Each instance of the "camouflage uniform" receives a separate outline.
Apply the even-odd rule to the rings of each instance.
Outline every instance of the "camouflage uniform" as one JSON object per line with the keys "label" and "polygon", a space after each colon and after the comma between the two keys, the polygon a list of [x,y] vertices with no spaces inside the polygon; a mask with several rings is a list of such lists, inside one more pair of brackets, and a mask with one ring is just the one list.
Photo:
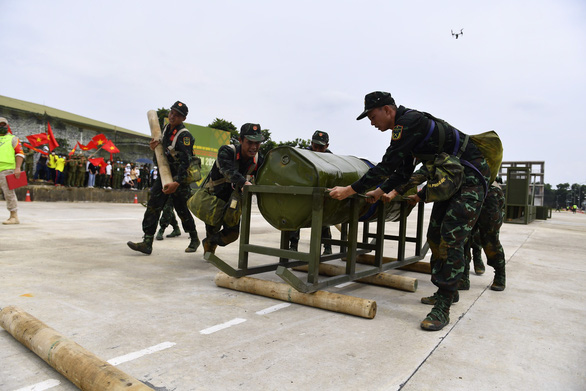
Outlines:
{"label": "camouflage uniform", "polygon": [[25,166],[25,170],[28,181],[32,180],[34,176],[33,168],[34,162],[34,151],[30,149],[27,148],[27,153],[26,151],[24,160]]}
{"label": "camouflage uniform", "polygon": [[66,164],[67,170],[67,180],[66,185],[69,187],[74,187],[76,183],[77,175],[77,165],[79,160],[77,157],[73,156],[68,159]]}
{"label": "camouflage uniform", "polygon": [[163,208],[161,216],[159,222],[160,230],[163,231],[170,225],[174,228],[174,231],[179,229],[178,223],[175,214],[173,206],[172,198],[169,198],[165,204]]}
{"label": "camouflage uniform", "polygon": [[[449,309],[464,271],[464,245],[478,217],[485,193],[486,182],[491,175],[487,162],[473,142],[469,141],[464,145],[463,141],[466,135],[446,122],[429,114],[399,106],[395,114],[395,125],[392,130],[391,143],[384,155],[381,163],[371,169],[360,179],[351,186],[355,192],[362,193],[380,183],[383,178],[387,180],[379,187],[386,193],[409,181],[415,167],[415,156],[426,162],[440,152],[445,152],[452,155],[461,154],[461,161],[465,161],[463,182],[461,187],[450,199],[434,203],[427,234],[427,239],[432,251],[432,281],[439,289],[437,294],[439,298],[432,311],[421,324],[422,328],[429,330],[439,330],[449,322]],[[417,194],[421,199],[425,201],[426,187]],[[394,105],[394,100],[390,99],[388,104]],[[364,112],[358,119],[365,117]],[[445,137],[442,142],[441,132]]]}
{"label": "camouflage uniform", "polygon": [[84,187],[85,181],[85,172],[86,158],[82,156],[81,158],[77,160],[76,170],[75,171],[76,181],[75,186],[78,187]]}
{"label": "camouflage uniform", "polygon": [[[259,160],[251,159],[244,160],[240,152],[241,146],[224,145],[219,148],[217,159],[210,172],[206,184],[213,188],[213,195],[228,203],[234,188],[241,190],[247,180],[247,175],[255,175],[258,167],[263,163],[262,155],[257,155]],[[223,223],[217,226],[213,226],[206,224],[206,233],[207,237],[204,241],[204,248],[209,249],[218,246],[225,246],[237,240],[239,236],[240,221],[236,225],[232,226]],[[216,182],[218,185],[211,185]]]}
{"label": "camouflage uniform", "polygon": [[[505,208],[505,197],[501,188],[494,184],[490,186],[476,225],[473,232],[477,232],[480,239],[487,258],[487,264],[495,269],[495,280],[491,288],[494,290],[504,290],[505,284],[505,257],[504,250],[500,242],[499,237],[500,229],[504,220]],[[462,284],[465,289],[469,288],[470,251],[472,236],[466,246],[466,261],[463,279],[464,284]]]}
{"label": "camouflage uniform", "polygon": [[[161,178],[157,178],[151,189],[150,196],[144,216],[142,224],[143,231],[145,235],[145,241],[148,239],[151,243],[156,231],[160,216],[163,209],[169,198],[172,200],[173,206],[181,221],[184,231],[190,234],[192,242],[185,252],[193,252],[199,246],[199,242],[195,222],[193,217],[187,206],[187,201],[191,195],[191,190],[190,185],[186,182],[187,172],[193,152],[194,139],[189,131],[184,131],[185,127],[182,123],[174,129],[170,129],[169,125],[165,125],[161,142],[173,176],[173,180],[179,183],[177,190],[171,194],[167,194],[163,193]],[[171,152],[172,143],[176,136],[178,137],[175,144],[175,150]],[[132,248],[131,244],[128,245]]]}

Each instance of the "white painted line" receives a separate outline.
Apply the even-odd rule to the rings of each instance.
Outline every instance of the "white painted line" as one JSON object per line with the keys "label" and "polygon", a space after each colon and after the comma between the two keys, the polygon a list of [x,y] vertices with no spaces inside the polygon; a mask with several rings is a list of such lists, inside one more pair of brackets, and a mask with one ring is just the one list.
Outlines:
{"label": "white painted line", "polygon": [[342,288],[350,285],[354,283],[353,281],[348,281],[350,282],[346,282],[338,285],[335,285],[336,288]]}
{"label": "white painted line", "polygon": [[139,351],[120,356],[109,360],[107,362],[114,366],[118,365],[122,363],[130,361],[149,354],[169,348],[177,344],[175,343],[169,342],[165,342]]}
{"label": "white painted line", "polygon": [[259,311],[255,313],[258,315],[263,315],[274,312],[287,307],[291,305],[290,303],[284,303],[276,305],[275,305]]}
{"label": "white painted line", "polygon": [[59,380],[54,379],[50,379],[33,385],[21,388],[14,391],[41,391],[49,389],[57,386],[61,384]]}
{"label": "white painted line", "polygon": [[103,221],[124,220],[136,220],[136,218],[133,218],[130,217],[126,218],[73,218],[67,219],[63,218],[55,219],[46,219],[42,221],[57,221],[55,222],[64,221],[62,222],[71,221]]}
{"label": "white painted line", "polygon": [[239,318],[235,318],[227,322],[207,328],[200,331],[200,334],[210,334],[238,324],[242,323],[246,321],[246,319]]}

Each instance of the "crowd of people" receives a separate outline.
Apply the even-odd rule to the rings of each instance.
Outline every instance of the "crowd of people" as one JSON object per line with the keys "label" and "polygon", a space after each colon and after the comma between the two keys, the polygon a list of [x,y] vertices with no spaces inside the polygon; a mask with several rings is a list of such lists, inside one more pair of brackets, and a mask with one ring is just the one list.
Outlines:
{"label": "crowd of people", "polygon": [[[158,169],[156,165],[152,167],[148,164],[141,165],[137,164],[99,159],[95,160],[87,157],[80,153],[69,156],[53,152],[49,153],[46,145],[43,150],[47,155],[37,152],[37,161],[33,175],[33,159],[28,160],[25,156],[24,169],[27,173],[27,177],[35,181],[44,181],[57,186],[114,189],[123,189],[140,190],[150,188],[158,176]],[[30,156],[33,152],[28,150],[25,155]]]}

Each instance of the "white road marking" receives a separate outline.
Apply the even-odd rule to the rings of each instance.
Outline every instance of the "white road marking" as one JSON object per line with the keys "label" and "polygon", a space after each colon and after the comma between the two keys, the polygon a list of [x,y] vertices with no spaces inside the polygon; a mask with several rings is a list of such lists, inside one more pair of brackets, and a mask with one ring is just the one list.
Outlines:
{"label": "white road marking", "polygon": [[61,384],[59,380],[54,379],[50,379],[33,385],[21,388],[15,391],[41,391],[49,389],[57,386]]}
{"label": "white road marking", "polygon": [[[143,356],[169,348],[177,344],[175,343],[169,342],[165,342],[136,352],[131,353],[108,360],[107,362],[114,366],[139,358]],[[29,386],[21,388],[14,391],[43,391],[57,386],[61,384],[59,380],[51,379],[46,381]]]}
{"label": "white road marking", "polygon": [[108,360],[108,364],[109,363],[114,366],[118,365],[122,363],[130,361],[149,354],[169,348],[177,344],[176,343],[170,342],[165,342],[160,344],[138,351],[121,356]]}
{"label": "white road marking", "polygon": [[227,322],[207,328],[200,331],[200,334],[210,334],[238,324],[242,323],[246,321],[246,319],[239,318],[235,318]]}
{"label": "white road marking", "polygon": [[42,221],[102,221],[123,220],[136,220],[136,218],[132,218],[128,217],[129,218],[74,218],[66,219],[62,218],[54,219],[46,219]]}
{"label": "white road marking", "polygon": [[350,282],[346,282],[338,285],[335,285],[336,288],[342,288],[350,285],[354,283],[353,281],[348,281]]}
{"label": "white road marking", "polygon": [[278,310],[285,308],[291,305],[290,303],[284,303],[276,305],[275,305],[259,311],[255,313],[258,315],[262,315],[277,311]]}

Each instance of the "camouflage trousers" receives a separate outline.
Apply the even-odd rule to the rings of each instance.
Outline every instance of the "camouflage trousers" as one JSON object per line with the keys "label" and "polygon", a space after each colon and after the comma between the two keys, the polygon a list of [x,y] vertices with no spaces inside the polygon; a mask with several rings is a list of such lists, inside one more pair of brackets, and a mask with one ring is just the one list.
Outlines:
{"label": "camouflage trousers", "polygon": [[470,258],[469,255],[469,248],[474,246],[472,242],[477,237],[487,257],[487,264],[496,269],[501,269],[505,267],[505,257],[504,250],[500,242],[499,237],[500,229],[503,223],[505,212],[505,197],[501,188],[496,186],[490,186],[488,192],[481,209],[480,215],[472,233],[471,240],[466,244],[467,266],[469,267]]}
{"label": "camouflage trousers", "polygon": [[154,236],[159,222],[161,213],[169,198],[171,199],[173,206],[181,221],[184,231],[188,233],[197,233],[194,219],[187,206],[187,201],[191,195],[191,190],[189,185],[180,185],[174,193],[170,194],[163,193],[161,180],[160,178],[155,181],[150,192],[150,197],[148,201],[142,224],[143,231],[145,235]]}
{"label": "camouflage trousers", "polygon": [[457,290],[458,283],[464,273],[465,265],[465,245],[479,216],[485,193],[485,183],[479,175],[483,174],[485,182],[489,180],[490,174],[487,162],[482,158],[473,163],[481,168],[479,173],[469,167],[465,166],[463,184],[456,194],[448,200],[434,203],[427,234],[427,238],[431,251],[432,283],[441,290],[453,292]]}
{"label": "camouflage trousers", "polygon": [[221,248],[237,240],[239,236],[240,224],[240,220],[236,226],[230,226],[224,223],[217,226],[205,225],[206,229],[206,237],[210,244],[218,244]]}
{"label": "camouflage trousers", "polygon": [[178,223],[175,214],[173,206],[173,201],[171,197],[169,197],[163,208],[161,218],[160,216],[159,224],[161,229],[164,230],[170,225],[175,229],[178,229]]}

